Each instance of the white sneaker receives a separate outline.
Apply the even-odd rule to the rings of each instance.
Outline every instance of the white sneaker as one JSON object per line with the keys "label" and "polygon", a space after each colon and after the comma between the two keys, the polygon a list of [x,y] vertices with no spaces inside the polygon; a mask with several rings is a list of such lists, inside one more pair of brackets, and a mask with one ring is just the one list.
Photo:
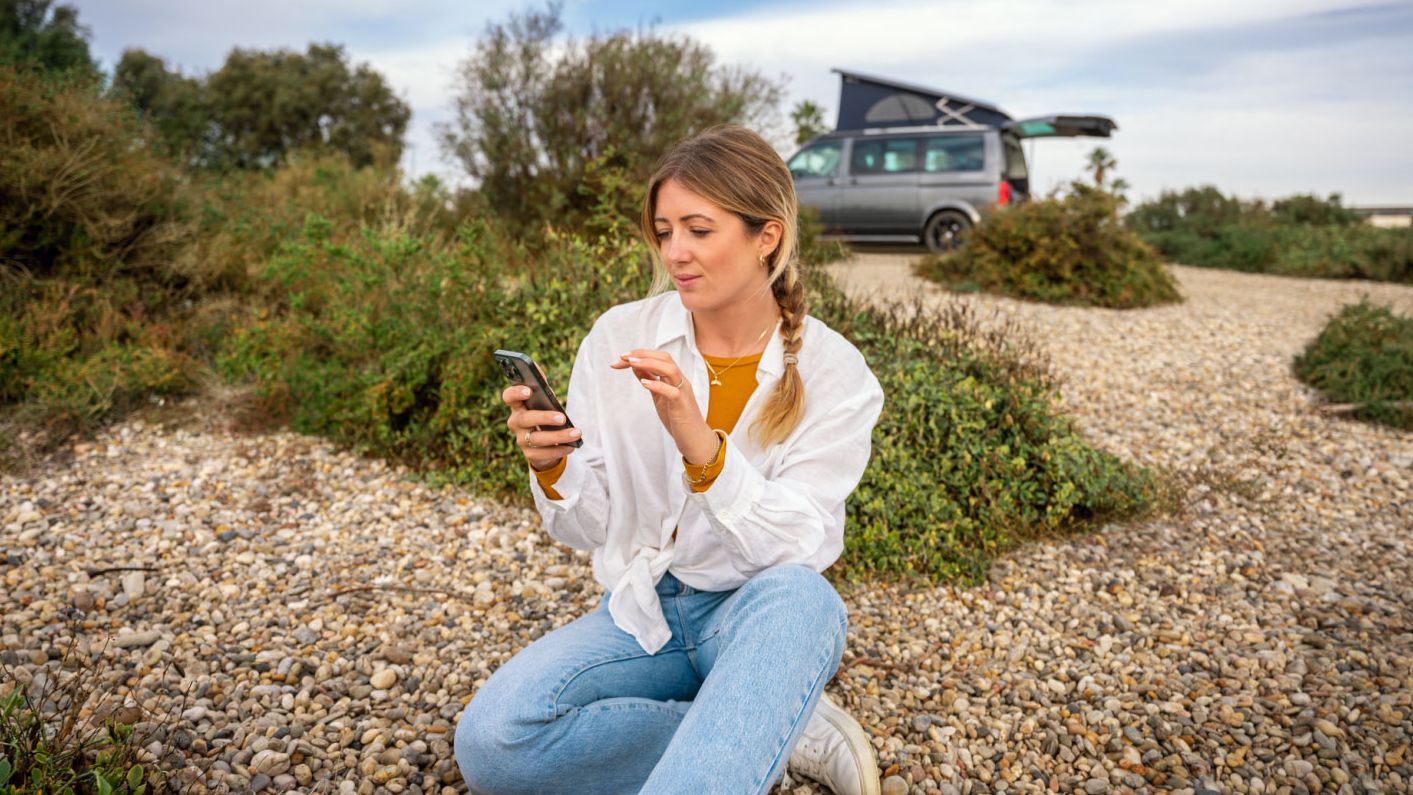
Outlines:
{"label": "white sneaker", "polygon": [[880,795],[880,773],[876,762],[874,748],[859,723],[825,694],[821,695],[815,710],[792,752],[787,766],[789,771],[811,778],[827,786],[837,795]]}

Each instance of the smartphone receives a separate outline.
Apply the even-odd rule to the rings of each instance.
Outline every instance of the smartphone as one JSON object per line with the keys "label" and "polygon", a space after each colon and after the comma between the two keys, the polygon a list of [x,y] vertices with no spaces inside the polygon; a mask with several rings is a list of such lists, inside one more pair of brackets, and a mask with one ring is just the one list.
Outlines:
{"label": "smartphone", "polygon": [[[566,417],[566,423],[555,426],[537,426],[535,430],[546,430],[555,431],[574,427],[567,412],[546,381],[540,368],[528,355],[517,351],[496,350],[493,355],[501,370],[512,383],[530,387],[531,395],[526,402],[528,408],[539,411],[552,411],[562,414]],[[581,437],[567,444],[576,448],[581,447],[583,442]]]}

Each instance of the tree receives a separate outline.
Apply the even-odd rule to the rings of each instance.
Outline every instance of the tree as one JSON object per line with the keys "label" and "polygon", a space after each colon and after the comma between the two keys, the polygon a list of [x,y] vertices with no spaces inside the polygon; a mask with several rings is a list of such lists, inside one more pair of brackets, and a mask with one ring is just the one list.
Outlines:
{"label": "tree", "polygon": [[198,165],[202,158],[210,155],[210,147],[216,133],[211,112],[204,102],[202,81],[167,69],[165,61],[140,49],[127,49],[115,69],[109,91],[111,96],[132,106],[158,135],[160,146],[188,165]]}
{"label": "tree", "polygon": [[70,5],[52,6],[52,0],[0,0],[0,63],[35,68],[42,72],[66,74],[80,80],[97,83],[101,80],[101,72],[90,54],[88,42],[89,30],[78,23],[78,11]]}
{"label": "tree", "polygon": [[342,45],[311,44],[303,54],[287,50],[261,51],[235,48],[220,69],[200,79],[169,71],[162,60],[140,50],[127,50],[115,71],[112,92],[125,98],[159,133],[168,147],[192,164],[214,168],[256,168],[274,166],[302,146],[345,151],[356,166],[368,165],[381,158],[395,162],[400,155],[411,110],[394,94],[381,75],[366,64],[350,67]]}
{"label": "tree", "polygon": [[281,161],[288,153],[306,145],[345,151],[358,167],[374,162],[374,150],[384,146],[394,162],[400,155],[411,110],[395,96],[380,74],[364,63],[350,70],[342,45],[310,44],[305,55],[284,49],[266,52],[236,48],[228,56],[224,65],[206,79],[206,102],[211,111],[216,130],[213,156],[218,163],[241,168],[269,166]]}
{"label": "tree", "polygon": [[1117,200],[1119,205],[1126,205],[1128,202],[1126,191],[1132,186],[1124,178],[1116,178],[1110,184],[1109,191]]}
{"label": "tree", "polygon": [[822,109],[812,101],[804,100],[797,104],[790,115],[791,121],[795,127],[795,145],[802,145],[828,131],[823,115]]}
{"label": "tree", "polygon": [[[782,87],[748,70],[717,67],[710,49],[687,38],[657,34],[652,29],[601,34],[555,46],[562,27],[558,2],[510,18],[507,23],[492,23],[459,68],[455,122],[437,126],[444,151],[478,182],[483,201],[524,233],[547,222],[574,226],[595,211],[605,212],[605,199],[594,192],[612,184],[616,190],[645,181],[655,160],[680,139],[722,122],[768,127],[777,116]],[[633,212],[634,197],[626,194],[606,203],[617,212]]]}
{"label": "tree", "polygon": [[1117,163],[1110,152],[1102,147],[1097,147],[1088,154],[1087,162],[1089,169],[1094,178],[1096,187],[1104,188],[1104,180],[1107,171],[1116,167]]}

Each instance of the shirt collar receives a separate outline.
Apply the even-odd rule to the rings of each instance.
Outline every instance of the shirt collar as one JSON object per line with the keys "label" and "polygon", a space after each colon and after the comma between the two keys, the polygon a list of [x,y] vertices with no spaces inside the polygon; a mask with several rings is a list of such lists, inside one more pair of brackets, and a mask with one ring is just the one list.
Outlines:
{"label": "shirt collar", "polygon": [[[688,351],[698,355],[691,315],[685,308],[675,291],[670,291],[670,297],[664,300],[664,310],[660,318],[654,343],[654,348],[660,348],[678,339],[685,339]],[[776,377],[781,376],[784,368],[783,357],[784,353],[783,342],[777,326],[775,332],[771,334],[770,339],[757,367],[758,371]]]}

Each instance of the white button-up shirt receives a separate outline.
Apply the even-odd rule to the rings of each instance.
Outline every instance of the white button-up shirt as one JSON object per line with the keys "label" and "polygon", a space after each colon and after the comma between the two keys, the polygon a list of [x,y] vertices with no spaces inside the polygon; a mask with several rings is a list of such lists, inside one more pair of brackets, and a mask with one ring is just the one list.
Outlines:
{"label": "white button-up shirt", "polygon": [[659,420],[650,395],[630,369],[609,369],[620,354],[639,347],[667,351],[690,380],[698,401],[709,399],[708,372],[696,345],[691,317],[674,290],[660,295],[613,307],[600,316],[583,340],[572,369],[565,407],[570,420],[582,431],[583,445],[570,455],[554,489],[563,499],[549,500],[531,470],[529,479],[536,506],[549,536],[576,549],[591,550],[594,578],[610,592],[609,611],[616,625],[636,638],[647,653],[654,654],[671,638],[654,585],[666,570],[691,587],[712,591],[733,590],[768,566],[803,563],[822,573],[843,551],[845,500],[857,485],[869,461],[871,432],[881,412],[885,395],[862,355],[848,340],[813,317],[806,317],[797,364],[805,388],[803,419],[784,441],[761,449],[748,431],[784,371],[784,344],[777,327],[758,364],[757,386],[728,438],[722,472],[706,492],[692,492],[676,445]]}

